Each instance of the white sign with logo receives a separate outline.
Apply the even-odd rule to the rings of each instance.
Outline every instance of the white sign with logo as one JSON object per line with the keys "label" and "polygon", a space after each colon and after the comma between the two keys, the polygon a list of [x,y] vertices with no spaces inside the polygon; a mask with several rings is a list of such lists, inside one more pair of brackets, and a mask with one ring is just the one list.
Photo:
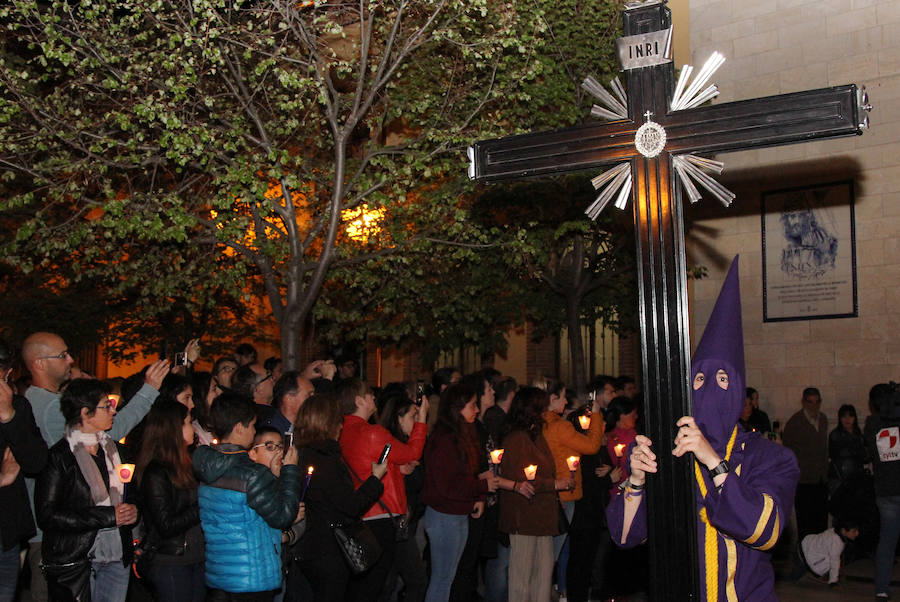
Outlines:
{"label": "white sign with logo", "polygon": [[876,444],[881,462],[890,462],[900,460],[900,427],[894,426],[880,430],[876,439]]}

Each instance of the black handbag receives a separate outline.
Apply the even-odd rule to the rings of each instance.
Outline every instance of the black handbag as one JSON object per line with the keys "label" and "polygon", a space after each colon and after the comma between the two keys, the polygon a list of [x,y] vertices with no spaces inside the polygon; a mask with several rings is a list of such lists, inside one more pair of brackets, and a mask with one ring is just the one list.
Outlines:
{"label": "black handbag", "polygon": [[382,554],[382,549],[374,534],[364,522],[360,520],[347,525],[332,525],[333,532],[338,545],[352,573],[356,575],[364,573],[374,566]]}
{"label": "black handbag", "polygon": [[91,602],[91,589],[90,584],[91,566],[89,561],[85,560],[62,564],[41,564],[40,568],[45,578],[50,599],[56,601],[71,602]]}

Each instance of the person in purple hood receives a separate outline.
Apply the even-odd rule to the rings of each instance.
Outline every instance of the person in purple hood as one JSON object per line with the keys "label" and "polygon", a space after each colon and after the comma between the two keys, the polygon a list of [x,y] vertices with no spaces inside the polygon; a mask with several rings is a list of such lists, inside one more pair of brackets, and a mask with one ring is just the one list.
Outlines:
{"label": "person in purple hood", "polygon": [[[777,601],[774,591],[774,575],[769,553],[789,519],[799,475],[797,460],[791,451],[768,440],[756,432],[746,432],[738,425],[745,394],[744,361],[737,257],[735,257],[704,333],[692,359],[691,371],[693,416],[684,416],[677,421],[674,456],[693,454],[701,592],[701,600]],[[647,539],[647,508],[642,495],[647,476],[657,471],[656,456],[647,437],[639,435],[630,456],[631,475],[607,508],[610,534],[617,545],[630,548]]]}

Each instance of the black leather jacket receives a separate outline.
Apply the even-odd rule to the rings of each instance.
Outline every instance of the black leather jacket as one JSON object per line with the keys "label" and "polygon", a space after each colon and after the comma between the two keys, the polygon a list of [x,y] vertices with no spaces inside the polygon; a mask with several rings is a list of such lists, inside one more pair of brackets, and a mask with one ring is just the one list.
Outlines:
{"label": "black leather jacket", "polygon": [[161,554],[184,556],[186,544],[185,534],[192,527],[200,524],[197,488],[185,489],[176,488],[171,481],[166,468],[160,463],[153,461],[144,470],[139,488],[144,520],[146,546]]}
{"label": "black leather jacket", "polygon": [[13,398],[14,418],[7,423],[0,423],[0,459],[7,448],[11,449],[21,469],[14,482],[5,487],[0,487],[0,535],[3,551],[7,551],[35,534],[35,527],[25,483],[24,474],[35,477],[44,467],[47,460],[47,447],[36,425],[29,402],[23,397],[16,395]]}
{"label": "black leather jacket", "polygon": [[[99,529],[116,527],[115,509],[110,506],[96,506],[92,500],[89,486],[83,477],[65,436],[50,449],[47,465],[36,480],[35,505],[38,523],[43,531],[42,556],[46,564],[62,564],[84,560],[90,552]],[[132,526],[119,527],[123,553],[123,566],[129,565],[133,561]],[[120,457],[123,462],[129,462],[126,449],[117,443]]]}

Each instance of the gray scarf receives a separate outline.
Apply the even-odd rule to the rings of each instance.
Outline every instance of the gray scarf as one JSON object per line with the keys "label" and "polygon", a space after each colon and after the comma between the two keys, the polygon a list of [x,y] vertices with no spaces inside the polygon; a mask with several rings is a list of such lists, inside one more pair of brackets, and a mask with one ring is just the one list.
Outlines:
{"label": "gray scarf", "polygon": [[[121,461],[116,445],[106,432],[84,433],[74,428],[66,427],[65,436],[83,477],[90,488],[92,501],[98,506],[116,506],[124,500],[124,485],[119,476],[117,468]],[[117,527],[99,530],[89,555],[94,561],[101,562],[121,561],[122,557],[122,547]],[[97,445],[103,448],[109,481],[108,490],[96,463],[86,447]]]}

